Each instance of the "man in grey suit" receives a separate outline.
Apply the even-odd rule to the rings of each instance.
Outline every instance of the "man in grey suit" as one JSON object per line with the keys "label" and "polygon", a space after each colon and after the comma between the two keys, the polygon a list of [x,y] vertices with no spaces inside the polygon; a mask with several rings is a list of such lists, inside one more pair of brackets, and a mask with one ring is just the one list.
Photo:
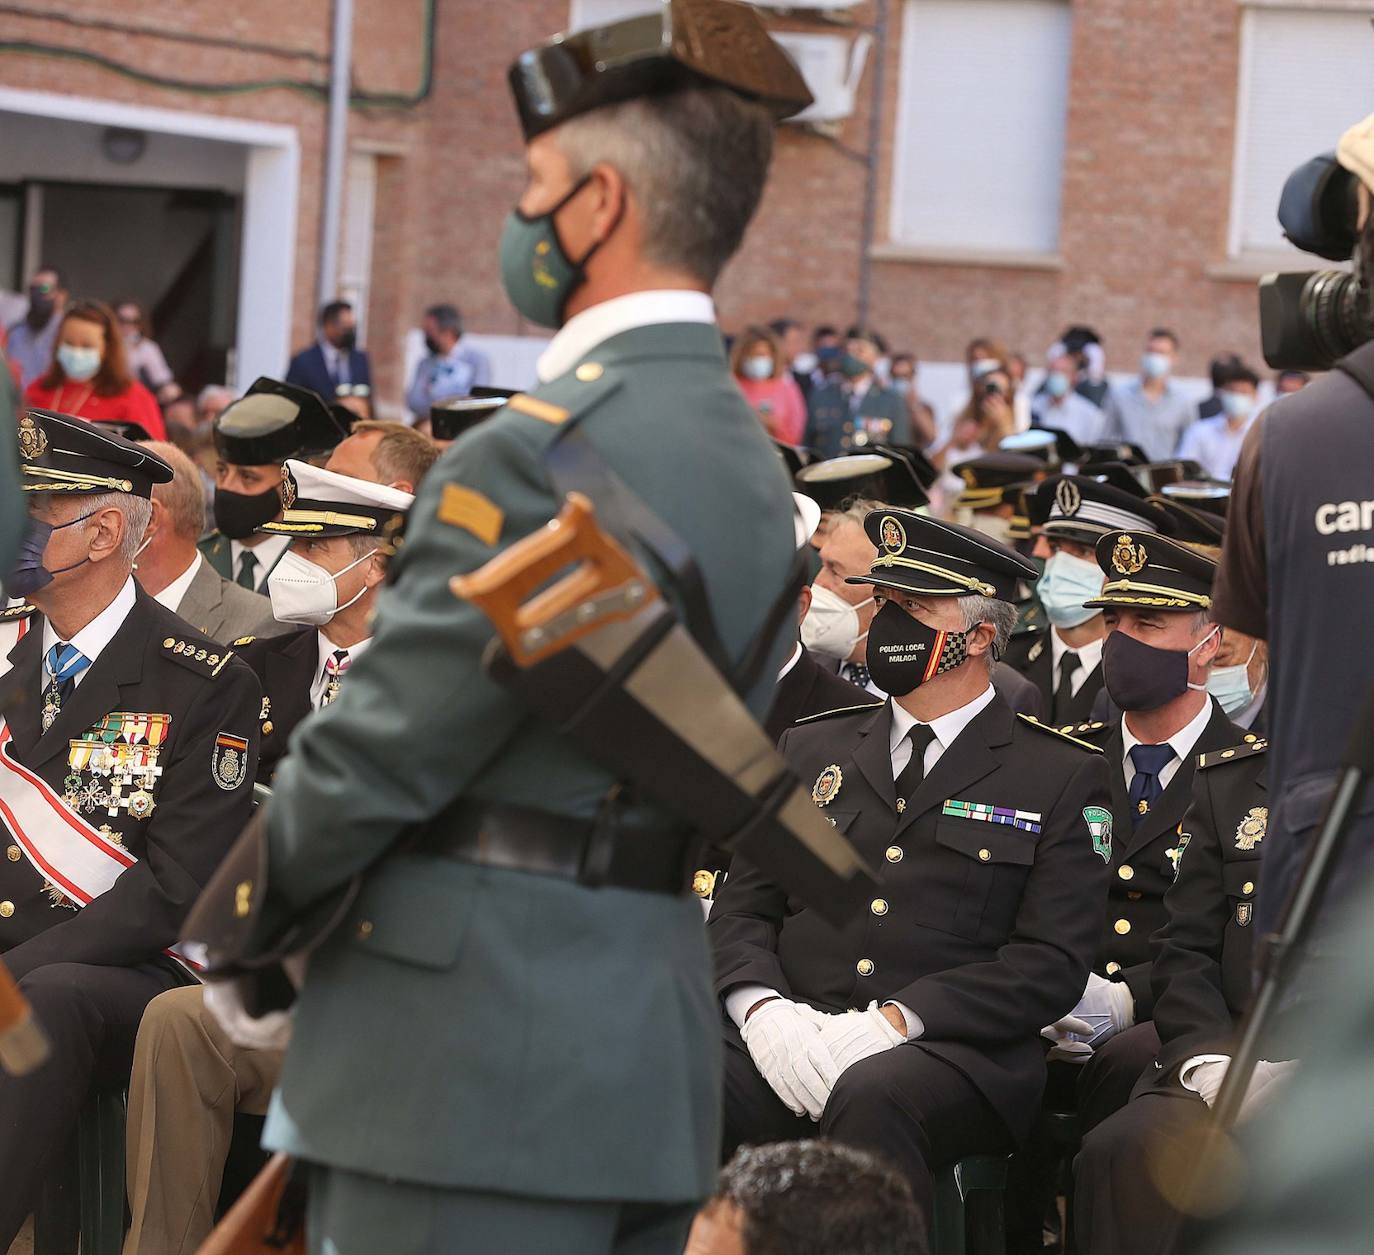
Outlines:
{"label": "man in grey suit", "polygon": [[289,630],[274,619],[268,598],[221,577],[199,552],[196,545],[204,526],[205,494],[200,475],[187,456],[170,443],[150,442],[147,447],[172,466],[174,477],[170,483],[157,485],[153,497],[153,513],[135,568],[135,577],[144,590],[203,634],[226,646],[244,635],[271,636]]}

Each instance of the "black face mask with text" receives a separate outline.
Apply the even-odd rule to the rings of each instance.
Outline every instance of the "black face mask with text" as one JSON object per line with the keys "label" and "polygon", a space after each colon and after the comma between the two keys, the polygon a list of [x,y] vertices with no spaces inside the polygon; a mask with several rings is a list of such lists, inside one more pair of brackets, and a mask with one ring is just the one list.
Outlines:
{"label": "black face mask with text", "polygon": [[904,696],[934,677],[961,665],[968,657],[968,640],[978,624],[963,632],[949,632],[936,629],[914,618],[894,602],[888,602],[875,616],[870,627],[866,648],[866,661],[873,683],[884,692],[894,697]]}

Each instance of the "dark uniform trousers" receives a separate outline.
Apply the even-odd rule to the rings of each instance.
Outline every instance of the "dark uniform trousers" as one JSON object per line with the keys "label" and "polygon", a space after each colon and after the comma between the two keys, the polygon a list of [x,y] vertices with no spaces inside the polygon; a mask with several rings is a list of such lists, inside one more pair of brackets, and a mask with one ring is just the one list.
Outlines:
{"label": "dark uniform trousers", "polygon": [[1188,1137],[1208,1112],[1200,1097],[1181,1086],[1178,1068],[1197,1054],[1229,1054],[1236,1021],[1251,998],[1254,913],[1268,813],[1263,742],[1252,741],[1201,755],[1193,784],[1191,805],[1181,827],[1188,840],[1178,861],[1179,876],[1165,897],[1167,922],[1155,939],[1155,958],[1149,980],[1155,995],[1154,1022],[1136,1026],[1106,1044],[1085,1069],[1080,1091],[1086,1137],[1075,1163],[1075,1218],[1080,1251],[1100,1255],[1155,1255],[1175,1215],[1159,1188],[1160,1175],[1172,1167],[1184,1172],[1197,1144]]}
{"label": "dark uniform trousers", "polygon": [[[250,814],[259,690],[252,673],[221,646],[193,634],[185,623],[139,591],[125,620],[44,732],[37,698],[42,686],[42,619],[9,654],[18,701],[6,712],[16,758],[60,794],[81,795],[77,808],[94,826],[104,825],[139,860],[82,910],[60,902],[5,832],[0,867],[0,954],[28,1000],[51,1045],[51,1057],[24,1077],[0,1076],[0,1251],[7,1250],[33,1206],[40,1184],[66,1146],[91,1086],[121,1085],[128,1077],[138,1023],[151,998],[190,979],[162,950],[174,942],[182,916]],[[141,784],[153,803],[141,817],[90,796],[103,790],[121,791],[68,747],[100,728],[116,760],[140,733],[139,715],[168,718],[157,755],[162,774]]]}
{"label": "dark uniform trousers", "polygon": [[[843,712],[800,724],[782,737],[781,751],[805,782],[816,780],[827,814],[882,876],[881,895],[840,930],[824,923],[741,860],[717,898],[708,924],[720,997],[741,985],[759,984],[829,1013],[892,999],[922,1019],[923,1036],[856,1063],[838,1078],[818,1126],[791,1115],[759,1074],[733,1025],[726,1028],[725,1146],[820,1134],[883,1153],[905,1173],[928,1217],[935,1170],[970,1153],[1006,1154],[1031,1127],[1045,1079],[1039,1028],[1069,1011],[1083,988],[1096,939],[1105,875],[1105,849],[1096,850],[1083,811],[1107,803],[1106,770],[1100,756],[1021,718],[996,699],[973,718],[899,807],[890,758],[891,706]],[[1020,813],[1028,827],[972,819],[979,805]]]}

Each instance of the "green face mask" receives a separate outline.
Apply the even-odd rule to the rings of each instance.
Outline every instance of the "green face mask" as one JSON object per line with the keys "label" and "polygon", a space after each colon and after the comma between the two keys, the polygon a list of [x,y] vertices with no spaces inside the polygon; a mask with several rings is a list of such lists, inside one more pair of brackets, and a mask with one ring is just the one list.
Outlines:
{"label": "green face mask", "polygon": [[569,259],[558,237],[554,216],[591,180],[589,174],[579,181],[549,211],[536,215],[526,215],[516,208],[507,217],[500,246],[500,262],[503,285],[512,304],[524,317],[541,326],[557,329],[564,323],[564,311],[568,299],[585,278],[585,266],[604,241],[596,242],[577,263]]}

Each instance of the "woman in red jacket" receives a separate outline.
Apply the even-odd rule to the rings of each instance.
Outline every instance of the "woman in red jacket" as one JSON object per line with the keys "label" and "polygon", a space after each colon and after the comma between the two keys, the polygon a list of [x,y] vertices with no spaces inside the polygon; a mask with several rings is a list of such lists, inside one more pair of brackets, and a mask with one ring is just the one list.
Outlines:
{"label": "woman in red jacket", "polygon": [[98,422],[120,422],[136,424],[154,440],[166,440],[165,423],[155,398],[144,385],[129,376],[124,341],[113,313],[107,305],[93,300],[76,300],[67,307],[57,334],[53,360],[45,374],[32,382],[24,393],[27,405]]}

